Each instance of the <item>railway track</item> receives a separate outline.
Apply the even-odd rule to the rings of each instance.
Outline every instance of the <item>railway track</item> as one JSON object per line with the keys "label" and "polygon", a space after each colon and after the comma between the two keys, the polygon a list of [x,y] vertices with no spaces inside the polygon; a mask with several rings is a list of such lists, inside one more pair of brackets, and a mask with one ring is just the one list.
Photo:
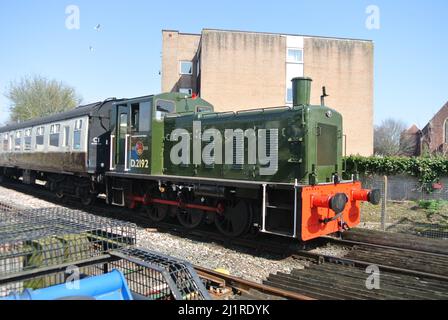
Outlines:
{"label": "railway track", "polygon": [[316,300],[306,295],[305,295],[266,284],[262,284],[246,280],[242,278],[225,274],[199,266],[194,266],[200,278],[202,278],[213,295],[216,299],[220,299],[227,298],[237,300],[241,299],[246,300]]}
{"label": "railway track", "polygon": [[[199,272],[206,281],[212,283],[218,297],[226,297],[226,292],[238,292],[240,297],[248,299],[348,299],[448,299],[448,246],[446,242],[412,236],[382,233],[355,229],[343,234],[343,238],[325,237],[305,244],[289,239],[268,235],[260,235],[234,239],[225,238],[216,232],[205,228],[190,230],[174,223],[163,222],[155,226],[143,212],[116,207],[108,206],[100,201],[87,209],[75,201],[70,200],[62,201],[43,187],[36,188],[31,186],[8,182],[3,186],[31,194],[45,200],[100,215],[130,221],[144,228],[156,228],[160,231],[167,232],[202,241],[214,241],[229,247],[249,249],[254,254],[267,252],[286,257],[310,260],[314,263],[304,269],[293,270],[290,274],[284,273],[273,273],[261,284],[253,284],[246,280],[197,267]],[[365,269],[373,264],[379,268],[383,286],[380,290],[370,290],[366,288],[365,282],[369,275]],[[342,257],[316,253],[312,249],[329,244],[346,248],[348,252]]]}
{"label": "railway track", "polygon": [[334,300],[343,300],[347,299],[354,300],[367,300],[426,299],[444,300],[448,299],[448,282],[385,271],[379,271],[377,285],[372,285],[369,279],[369,274],[363,268],[346,265],[331,263],[324,263],[322,264],[314,264],[300,270],[294,270],[290,273],[285,273],[279,272],[275,274],[271,274],[263,283],[267,285],[279,288],[284,290],[301,294],[315,299]]}

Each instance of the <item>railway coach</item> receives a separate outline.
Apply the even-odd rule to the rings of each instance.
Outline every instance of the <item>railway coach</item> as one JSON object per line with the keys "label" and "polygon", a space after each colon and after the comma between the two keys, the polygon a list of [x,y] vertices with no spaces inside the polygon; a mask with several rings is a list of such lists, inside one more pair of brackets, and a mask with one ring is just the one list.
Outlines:
{"label": "railway coach", "polygon": [[195,228],[203,224],[214,224],[219,231],[228,237],[237,237],[249,232],[263,232],[306,240],[354,227],[360,222],[360,202],[367,201],[377,204],[379,200],[379,190],[363,190],[359,181],[342,181],[342,115],[324,105],[309,105],[311,78],[294,78],[293,83],[293,107],[278,107],[232,112],[214,112],[212,105],[199,97],[178,93],[166,93],[129,99],[111,99],[77,108],[67,112],[0,128],[0,177],[22,178],[24,183],[32,184],[37,179],[46,181],[47,187],[59,197],[77,197],[85,205],[90,205],[100,193],[105,194],[107,204],[146,209],[149,218],[155,222],[175,217],[185,228]]}

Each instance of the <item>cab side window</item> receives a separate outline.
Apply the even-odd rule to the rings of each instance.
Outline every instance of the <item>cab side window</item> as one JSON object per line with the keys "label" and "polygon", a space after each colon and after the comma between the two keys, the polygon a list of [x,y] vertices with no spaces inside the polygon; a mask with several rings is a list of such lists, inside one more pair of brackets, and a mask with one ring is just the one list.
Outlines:
{"label": "cab side window", "polygon": [[175,104],[173,101],[163,100],[157,100],[156,103],[156,119],[158,120],[162,120],[165,116],[166,114],[175,113]]}

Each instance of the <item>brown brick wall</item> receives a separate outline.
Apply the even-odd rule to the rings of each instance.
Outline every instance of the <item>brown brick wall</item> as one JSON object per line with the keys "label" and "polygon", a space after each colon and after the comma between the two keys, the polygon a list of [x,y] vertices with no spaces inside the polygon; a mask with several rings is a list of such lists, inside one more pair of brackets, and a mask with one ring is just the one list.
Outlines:
{"label": "brown brick wall", "polygon": [[280,35],[248,33],[244,32],[225,32],[204,30],[202,37],[201,62],[201,97],[211,102],[217,111],[234,111],[253,108],[276,106],[281,106],[285,104],[285,81],[286,39]]}
{"label": "brown brick wall", "polygon": [[[204,29],[201,35],[184,35],[177,32],[163,32],[162,91],[178,91],[178,81],[196,86],[196,80],[189,77],[179,80],[179,61],[183,59],[192,59],[201,45],[201,97],[212,103],[217,111],[235,111],[245,109],[285,105],[286,75],[286,37],[279,34],[273,34],[231,31],[209,30]],[[373,148],[373,43],[369,41],[312,37],[304,37],[304,75],[313,78],[311,103],[320,104],[321,87],[325,85],[329,96],[325,99],[327,105],[342,113],[344,120],[344,132],[347,136],[347,154],[372,155]]]}
{"label": "brown brick wall", "polygon": [[313,78],[311,104],[320,104],[320,97],[322,90],[322,86],[326,86],[326,91],[329,96],[325,99],[325,104],[341,113],[344,120],[344,131],[347,141],[347,154],[372,155],[373,149],[373,43],[368,41],[361,41],[320,38],[304,38],[304,75]]}
{"label": "brown brick wall", "polygon": [[430,121],[426,127],[422,130],[422,141],[423,139],[422,147],[430,150],[427,151],[433,152],[440,151],[444,152],[446,148],[444,141],[444,124],[446,119],[448,119],[448,101]]}
{"label": "brown brick wall", "polygon": [[196,70],[193,70],[193,76],[185,75],[180,75],[179,70],[179,63],[183,60],[193,61],[195,57],[200,41],[200,35],[184,34],[174,31],[164,31],[162,33],[162,92],[177,92],[179,88],[185,87],[188,88],[192,88],[195,92],[196,84]]}

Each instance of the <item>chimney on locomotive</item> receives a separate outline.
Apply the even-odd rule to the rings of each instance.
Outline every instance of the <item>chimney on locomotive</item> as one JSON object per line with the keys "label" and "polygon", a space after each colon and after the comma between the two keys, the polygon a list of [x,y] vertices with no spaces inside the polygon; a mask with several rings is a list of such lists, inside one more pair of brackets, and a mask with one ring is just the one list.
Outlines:
{"label": "chimney on locomotive", "polygon": [[296,77],[292,79],[293,106],[308,105],[310,105],[310,99],[311,85],[312,79],[308,77]]}

